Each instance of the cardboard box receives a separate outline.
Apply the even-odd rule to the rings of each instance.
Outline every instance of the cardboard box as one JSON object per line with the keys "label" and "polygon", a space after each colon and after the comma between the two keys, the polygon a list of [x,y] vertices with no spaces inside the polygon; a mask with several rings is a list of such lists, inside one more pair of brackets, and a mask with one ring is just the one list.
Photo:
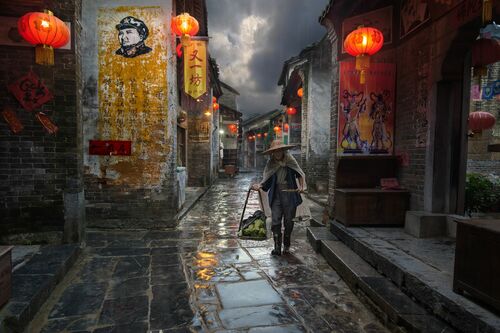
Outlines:
{"label": "cardboard box", "polygon": [[7,303],[11,296],[11,283],[12,269],[11,254],[12,246],[0,246],[0,308]]}

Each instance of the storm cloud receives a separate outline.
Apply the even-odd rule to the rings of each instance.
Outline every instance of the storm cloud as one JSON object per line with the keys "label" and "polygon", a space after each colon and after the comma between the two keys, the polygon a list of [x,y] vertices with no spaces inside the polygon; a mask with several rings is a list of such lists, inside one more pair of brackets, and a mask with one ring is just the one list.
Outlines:
{"label": "storm cloud", "polygon": [[282,67],[284,61],[297,54],[308,45],[321,39],[326,33],[325,28],[319,24],[318,19],[329,0],[207,0],[209,40],[210,55],[215,58],[220,68],[221,80],[230,85],[240,92],[238,104],[245,117],[258,113],[264,113],[280,107],[281,89],[277,84]]}

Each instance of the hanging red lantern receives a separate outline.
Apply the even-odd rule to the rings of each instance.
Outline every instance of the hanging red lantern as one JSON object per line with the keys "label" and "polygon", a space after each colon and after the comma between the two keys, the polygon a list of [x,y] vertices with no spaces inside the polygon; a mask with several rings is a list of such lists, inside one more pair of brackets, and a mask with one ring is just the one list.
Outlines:
{"label": "hanging red lantern", "polygon": [[302,87],[298,89],[297,92],[298,97],[302,98],[303,96],[303,89]]}
{"label": "hanging red lantern", "polygon": [[199,30],[199,24],[197,20],[188,13],[183,13],[172,18],[171,24],[171,28],[174,33],[181,38],[181,43],[184,47],[188,45],[190,41],[191,37],[197,34]]}
{"label": "hanging red lantern", "polygon": [[470,130],[475,133],[480,133],[484,130],[490,129],[494,127],[496,120],[494,116],[490,113],[481,111],[477,111],[469,114],[468,122]]}
{"label": "hanging red lantern", "polygon": [[215,103],[217,102],[217,99],[214,95],[212,98],[212,102]]}
{"label": "hanging red lantern", "polygon": [[295,115],[297,112],[296,108],[292,107],[288,107],[287,110],[287,114],[290,115]]}
{"label": "hanging red lantern", "polygon": [[71,33],[65,23],[53,15],[52,11],[46,10],[44,12],[30,12],[22,16],[17,22],[19,34],[28,42],[33,45],[36,45],[35,50],[35,63],[42,65],[54,65],[54,48],[59,48],[67,44]]}
{"label": "hanging red lantern", "polygon": [[213,109],[214,111],[219,110],[219,104],[215,102],[213,104]]}
{"label": "hanging red lantern", "polygon": [[500,61],[500,41],[496,39],[480,38],[475,40],[472,47],[472,65],[474,68],[474,75],[480,75],[482,76],[487,74],[487,65]]}
{"label": "hanging red lantern", "polygon": [[236,124],[229,124],[228,127],[231,133],[236,133],[238,129]]}
{"label": "hanging red lantern", "polygon": [[284,130],[287,131],[289,130],[289,126],[288,123],[285,123],[284,126]]}
{"label": "hanging red lantern", "polygon": [[281,131],[281,127],[279,126],[275,126],[274,129],[275,132],[277,133]]}
{"label": "hanging red lantern", "polygon": [[265,136],[263,137],[267,137],[267,133],[262,134]]}
{"label": "hanging red lantern", "polygon": [[257,135],[257,138],[261,138],[262,136],[261,132],[260,134],[259,132]]}
{"label": "hanging red lantern", "polygon": [[378,52],[382,47],[384,40],[382,32],[376,28],[359,26],[359,28],[349,33],[344,42],[344,50],[351,55],[356,57],[356,70],[360,71],[360,83],[363,84],[366,82],[366,72],[370,66],[370,56]]}

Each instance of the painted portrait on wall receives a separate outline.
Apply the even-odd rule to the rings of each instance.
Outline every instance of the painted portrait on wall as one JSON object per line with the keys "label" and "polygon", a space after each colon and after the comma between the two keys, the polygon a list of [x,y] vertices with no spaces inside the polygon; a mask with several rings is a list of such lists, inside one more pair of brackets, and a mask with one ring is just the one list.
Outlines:
{"label": "painted portrait on wall", "polygon": [[163,175],[161,170],[165,152],[168,148],[168,89],[167,74],[168,52],[168,29],[162,8],[155,6],[134,7],[129,6],[99,8],[97,19],[98,45],[98,100],[99,116],[97,120],[97,135],[91,139],[101,140],[130,141],[134,148],[130,156],[114,157],[108,170],[120,175],[114,182],[124,182],[130,185],[148,184],[153,185],[159,184]]}
{"label": "painted portrait on wall", "polygon": [[145,44],[145,42],[149,34],[149,29],[143,21],[137,18],[131,16],[127,16],[121,20],[119,24],[115,25],[118,32],[118,39],[121,46],[115,53],[124,57],[131,58],[144,54],[149,53],[152,49]]}

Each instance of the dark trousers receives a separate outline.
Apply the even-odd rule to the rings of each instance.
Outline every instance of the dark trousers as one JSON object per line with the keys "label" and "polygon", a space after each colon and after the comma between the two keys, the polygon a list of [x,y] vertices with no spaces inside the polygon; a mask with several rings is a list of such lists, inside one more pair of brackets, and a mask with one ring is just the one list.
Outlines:
{"label": "dark trousers", "polygon": [[292,193],[288,192],[283,192],[282,189],[286,189],[286,186],[276,185],[276,190],[271,207],[272,213],[272,225],[271,229],[274,235],[278,235],[281,240],[282,220],[284,225],[284,232],[283,243],[285,247],[290,247],[291,234],[293,230],[294,224],[293,218],[295,217],[296,213],[296,206],[292,204],[291,197]]}

